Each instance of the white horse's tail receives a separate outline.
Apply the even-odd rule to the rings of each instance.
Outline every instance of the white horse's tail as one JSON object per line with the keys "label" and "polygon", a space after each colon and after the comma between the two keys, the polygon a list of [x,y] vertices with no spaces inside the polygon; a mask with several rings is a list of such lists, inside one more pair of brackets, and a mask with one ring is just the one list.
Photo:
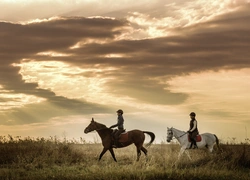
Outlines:
{"label": "white horse's tail", "polygon": [[222,151],[219,145],[219,141],[218,137],[214,134],[214,135],[216,139],[216,143],[217,147],[219,150],[220,151]]}

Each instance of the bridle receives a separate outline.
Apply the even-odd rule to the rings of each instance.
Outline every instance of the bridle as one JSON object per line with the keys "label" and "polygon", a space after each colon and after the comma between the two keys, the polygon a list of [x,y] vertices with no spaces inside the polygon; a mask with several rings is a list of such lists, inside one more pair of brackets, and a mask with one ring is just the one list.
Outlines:
{"label": "bridle", "polygon": [[178,137],[174,137],[173,134],[173,130],[171,128],[170,131],[171,129],[172,139],[176,138],[174,139],[178,139],[187,134],[189,132],[186,132]]}
{"label": "bridle", "polygon": [[[96,130],[97,131],[105,129],[111,129],[109,128],[105,126],[106,127],[104,127],[92,130],[92,131]],[[97,128],[97,124],[95,122],[95,127]]]}
{"label": "bridle", "polygon": [[102,124],[98,123],[93,120],[93,117],[92,120],[90,124],[85,128],[84,132],[87,133],[95,131],[98,131],[106,129],[111,129]]}

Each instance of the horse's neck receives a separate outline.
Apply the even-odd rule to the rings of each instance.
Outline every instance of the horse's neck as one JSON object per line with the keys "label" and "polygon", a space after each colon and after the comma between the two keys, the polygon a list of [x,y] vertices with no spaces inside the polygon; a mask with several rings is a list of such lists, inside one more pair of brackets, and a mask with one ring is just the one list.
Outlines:
{"label": "horse's neck", "polygon": [[182,135],[183,133],[184,135],[184,131],[183,131],[173,128],[173,132],[174,136],[178,137]]}
{"label": "horse's neck", "polygon": [[96,126],[97,126],[96,130],[101,130],[107,128],[104,124],[98,123],[96,121]]}
{"label": "horse's neck", "polygon": [[186,136],[186,132],[173,128],[173,134],[176,139],[181,143],[182,143],[183,139],[186,138],[185,134]]}
{"label": "horse's neck", "polygon": [[97,125],[98,128],[96,130],[99,135],[102,139],[106,137],[106,136],[111,134],[111,129],[107,128],[105,125],[98,123],[97,122],[98,127]]}

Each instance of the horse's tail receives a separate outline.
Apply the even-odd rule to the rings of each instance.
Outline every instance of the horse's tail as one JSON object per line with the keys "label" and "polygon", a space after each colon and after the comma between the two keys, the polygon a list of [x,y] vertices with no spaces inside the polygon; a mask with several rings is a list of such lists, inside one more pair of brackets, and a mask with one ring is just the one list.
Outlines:
{"label": "horse's tail", "polygon": [[214,134],[214,135],[216,139],[216,143],[217,147],[221,152],[221,149],[219,145],[219,141],[218,137]]}
{"label": "horse's tail", "polygon": [[150,142],[145,146],[150,146],[155,139],[155,134],[152,132],[146,131],[144,131],[142,132],[148,134],[151,138]]}

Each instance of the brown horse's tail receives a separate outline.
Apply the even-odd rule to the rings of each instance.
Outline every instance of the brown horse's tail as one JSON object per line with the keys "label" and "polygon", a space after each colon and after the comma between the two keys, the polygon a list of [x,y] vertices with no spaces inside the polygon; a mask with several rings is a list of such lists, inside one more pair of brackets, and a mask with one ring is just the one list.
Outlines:
{"label": "brown horse's tail", "polygon": [[214,134],[214,135],[216,139],[216,143],[217,147],[219,150],[220,151],[222,151],[219,145],[219,141],[218,137]]}
{"label": "brown horse's tail", "polygon": [[155,139],[155,134],[152,132],[146,131],[144,131],[142,132],[148,134],[151,138],[150,142],[147,144],[146,145],[146,146],[150,146]]}

